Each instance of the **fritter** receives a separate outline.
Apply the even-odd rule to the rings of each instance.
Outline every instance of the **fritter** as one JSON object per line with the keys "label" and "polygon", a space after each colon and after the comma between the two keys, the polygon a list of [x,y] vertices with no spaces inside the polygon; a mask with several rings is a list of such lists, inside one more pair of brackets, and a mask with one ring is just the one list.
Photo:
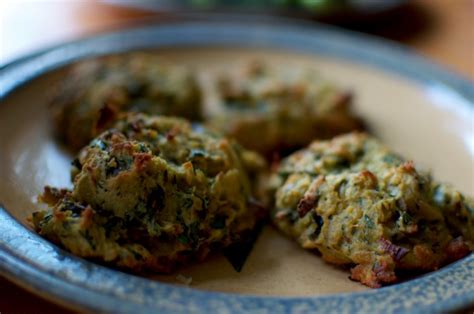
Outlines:
{"label": "fritter", "polygon": [[211,252],[227,246],[244,238],[264,215],[264,210],[253,197],[246,169],[257,169],[261,163],[257,155],[247,154],[236,144],[183,119],[166,117],[150,117],[140,114],[128,114],[124,119],[117,122],[115,128],[104,132],[81,151],[78,158],[73,163],[73,191],[60,190],[47,187],[40,199],[50,207],[34,213],[31,219],[35,229],[42,236],[56,243],[78,256],[99,261],[134,271],[148,270],[168,272],[185,263],[202,260]]}
{"label": "fritter", "polygon": [[82,61],[71,67],[66,74],[67,78],[58,85],[51,104],[58,137],[62,139],[65,144],[76,151],[89,143],[93,138],[112,125],[120,112],[129,111],[182,117],[196,121],[201,119],[201,92],[193,73],[188,69],[182,66],[165,63],[159,56],[143,53],[133,53],[131,54],[111,56]]}
{"label": "fritter", "polygon": [[340,265],[355,265],[351,270],[351,278],[371,287],[379,287],[384,284],[396,282],[398,270],[431,271],[468,254],[474,249],[474,201],[464,196],[449,185],[435,182],[427,173],[417,170],[412,162],[405,160],[367,134],[352,133],[326,141],[315,141],[308,148],[298,151],[282,161],[272,178],[272,184],[276,189],[275,199],[276,203],[272,218],[276,226],[287,235],[295,239],[305,249],[318,250],[327,262]]}
{"label": "fritter", "polygon": [[307,70],[303,72],[292,69],[276,69],[262,63],[254,62],[244,69],[243,73],[237,73],[220,77],[217,81],[218,95],[220,106],[211,116],[208,125],[233,138],[245,147],[258,152],[270,158],[276,153],[283,154],[294,149],[304,147],[316,138],[328,138],[362,128],[362,123],[351,111],[351,93],[341,89],[320,77],[316,72]]}

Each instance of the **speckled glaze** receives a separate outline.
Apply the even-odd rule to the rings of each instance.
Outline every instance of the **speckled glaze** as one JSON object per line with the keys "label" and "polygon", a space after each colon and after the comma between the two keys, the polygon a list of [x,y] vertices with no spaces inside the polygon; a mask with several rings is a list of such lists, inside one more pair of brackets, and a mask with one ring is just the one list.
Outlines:
{"label": "speckled glaze", "polygon": [[[68,306],[83,310],[112,312],[215,313],[305,313],[309,312],[366,313],[378,312],[389,313],[403,312],[424,313],[444,312],[469,306],[474,304],[474,258],[473,254],[440,270],[407,282],[376,290],[310,297],[273,297],[211,292],[172,285],[134,276],[103,267],[77,258],[60,249],[36,235],[10,215],[8,209],[0,206],[0,273],[30,290]],[[190,21],[164,25],[150,26],[111,33],[63,45],[20,59],[0,69],[0,99],[6,99],[10,93],[22,85],[43,74],[83,57],[151,47],[209,46],[270,47],[318,55],[327,55],[374,66],[421,83],[435,83],[446,87],[472,106],[474,91],[472,84],[409,53],[399,46],[381,42],[355,34],[347,34],[324,27],[317,28],[270,20],[265,23],[250,20],[246,23],[231,22],[232,18],[226,17],[207,21]]]}

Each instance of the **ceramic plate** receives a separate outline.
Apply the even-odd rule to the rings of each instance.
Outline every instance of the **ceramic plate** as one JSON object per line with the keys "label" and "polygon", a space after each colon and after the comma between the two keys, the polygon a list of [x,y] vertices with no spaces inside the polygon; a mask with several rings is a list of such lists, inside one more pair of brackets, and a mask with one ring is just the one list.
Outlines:
{"label": "ceramic plate", "polygon": [[[409,281],[376,290],[372,290],[348,279],[348,272],[324,263],[321,258],[303,250],[268,225],[263,231],[240,273],[236,273],[224,257],[217,255],[202,263],[181,269],[173,275],[164,276],[138,277],[94,264],[71,255],[33,233],[24,220],[37,207],[36,197],[45,185],[70,186],[68,169],[71,157],[57,145],[53,138],[46,106],[49,92],[53,83],[64,78],[64,67],[77,60],[94,56],[127,51],[152,49],[171,61],[188,64],[200,72],[201,83],[205,86],[214,71],[236,68],[250,60],[263,59],[275,66],[314,68],[329,79],[354,91],[356,97],[355,110],[366,119],[372,132],[396,150],[431,170],[437,179],[453,183],[459,189],[472,197],[474,189],[473,167],[474,145],[474,93],[472,84],[427,62],[396,45],[324,27],[274,21],[263,23],[252,20],[223,19],[186,21],[128,29],[66,44],[18,60],[1,68],[0,145],[0,273],[24,287],[52,300],[77,309],[114,312],[184,312],[188,313],[241,312],[278,313],[287,312],[442,312],[472,305],[474,298],[474,254],[444,268]],[[177,274],[192,278],[192,284],[186,287],[176,279]]]}

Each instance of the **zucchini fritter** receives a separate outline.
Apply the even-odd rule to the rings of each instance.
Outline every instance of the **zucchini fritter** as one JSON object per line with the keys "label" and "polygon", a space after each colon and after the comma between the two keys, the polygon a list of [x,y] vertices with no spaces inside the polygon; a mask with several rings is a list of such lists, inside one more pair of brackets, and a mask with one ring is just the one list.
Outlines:
{"label": "zucchini fritter", "polygon": [[372,287],[397,281],[396,269],[428,271],[437,269],[445,264],[461,258],[474,249],[474,201],[465,197],[448,185],[434,182],[428,174],[418,171],[411,162],[407,161],[395,154],[376,140],[364,134],[354,133],[337,137],[329,141],[315,141],[307,148],[293,154],[283,161],[272,178],[272,183],[276,188],[276,205],[272,217],[276,226],[289,236],[297,240],[302,247],[308,249],[317,249],[329,263],[355,265],[351,271],[351,278]]}
{"label": "zucchini fritter", "polygon": [[190,71],[182,66],[166,64],[157,55],[141,53],[134,53],[93,59],[80,62],[69,69],[66,79],[59,85],[51,105],[58,135],[72,150],[77,150],[88,144],[90,140],[112,125],[114,120],[120,112],[129,111],[176,116],[182,117],[192,120],[199,120],[201,116],[201,92],[196,79]]}
{"label": "zucchini fritter", "polygon": [[350,112],[351,100],[351,94],[323,80],[317,73],[310,71],[300,72],[287,69],[283,71],[272,68],[262,63],[255,62],[249,65],[243,73],[220,77],[217,85],[221,106],[220,110],[211,115],[209,123],[212,127],[235,139],[245,147],[259,152],[268,157],[272,157],[274,153],[284,153],[306,145],[316,138],[329,138],[335,135],[362,128],[362,122]]}
{"label": "zucchini fritter", "polygon": [[103,133],[84,148],[74,162],[73,172],[74,188],[70,191],[47,188],[40,199],[51,207],[46,210],[32,214],[32,223],[39,234],[79,256],[97,260],[135,271],[146,270],[169,272],[181,264],[205,258],[211,251],[227,246],[238,240],[252,229],[264,213],[262,207],[253,199],[247,174],[243,167],[255,168],[261,161],[247,157],[244,165],[241,157],[244,152],[239,146],[183,119],[164,117],[150,117],[139,114],[128,114],[124,119],[117,122],[114,128]]}

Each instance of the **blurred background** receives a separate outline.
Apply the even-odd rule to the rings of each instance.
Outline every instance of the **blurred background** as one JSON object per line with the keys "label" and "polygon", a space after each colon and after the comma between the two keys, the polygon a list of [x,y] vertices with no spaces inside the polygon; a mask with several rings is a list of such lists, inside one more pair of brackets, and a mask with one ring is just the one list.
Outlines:
{"label": "blurred background", "polygon": [[[12,61],[31,52],[57,44],[97,33],[152,21],[166,21],[176,19],[178,14],[189,13],[221,13],[250,14],[258,17],[262,15],[274,15],[299,19],[312,23],[317,27],[317,23],[327,23],[346,29],[367,33],[404,44],[429,59],[474,81],[474,0],[294,0],[127,0],[0,0],[0,66]],[[0,278],[0,313],[20,313],[33,312],[38,313],[64,311],[62,309],[28,293]]]}
{"label": "blurred background", "polygon": [[411,47],[421,54],[467,77],[474,79],[474,0],[279,0],[0,0],[0,64],[4,64],[27,53],[69,40],[150,20],[167,21],[180,12],[242,13],[256,15],[274,15],[301,19],[312,22],[316,21],[371,34],[400,42]]}

